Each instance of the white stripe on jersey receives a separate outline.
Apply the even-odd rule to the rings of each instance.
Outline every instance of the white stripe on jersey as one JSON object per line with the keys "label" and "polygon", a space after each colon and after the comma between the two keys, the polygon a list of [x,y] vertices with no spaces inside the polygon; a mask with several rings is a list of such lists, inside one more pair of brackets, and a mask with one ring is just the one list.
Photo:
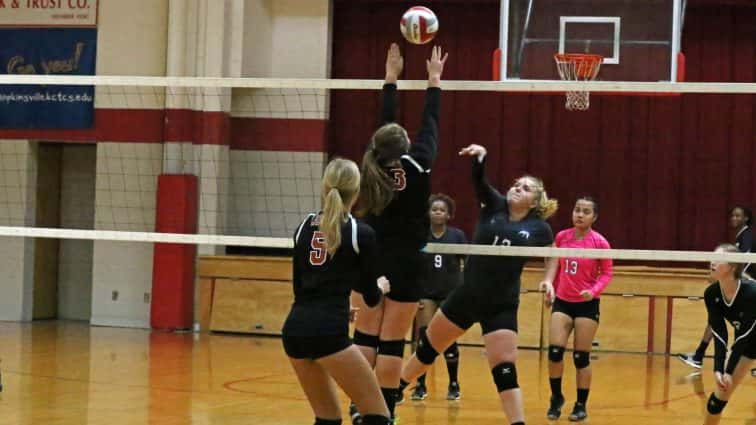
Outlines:
{"label": "white stripe on jersey", "polygon": [[406,160],[416,167],[417,169],[420,173],[430,173],[430,169],[426,170],[410,156],[405,154],[401,156],[401,158]]}
{"label": "white stripe on jersey", "polygon": [[737,343],[740,340],[744,338],[752,332],[756,326],[756,320],[752,325],[750,329],[746,332],[734,340],[733,345]]}
{"label": "white stripe on jersey", "polygon": [[732,298],[729,303],[727,301],[723,291],[721,285],[719,286],[721,295],[722,295],[722,300],[724,304],[728,307],[730,307],[733,305],[741,287],[741,279],[738,280],[738,285],[735,292],[734,296]]}
{"label": "white stripe on jersey", "polygon": [[303,221],[299,226],[296,232],[295,239],[295,244],[297,244],[299,240],[299,239],[302,229],[307,221],[316,215],[315,213],[310,213]]}
{"label": "white stripe on jersey", "polygon": [[360,252],[358,242],[358,228],[357,223],[353,216],[350,213],[348,217],[351,222],[352,232],[351,236],[352,244],[355,253],[359,255]]}
{"label": "white stripe on jersey", "polygon": [[720,342],[724,347],[727,352],[729,352],[727,345],[724,339],[713,330],[713,327],[712,329],[712,333],[718,342]]}

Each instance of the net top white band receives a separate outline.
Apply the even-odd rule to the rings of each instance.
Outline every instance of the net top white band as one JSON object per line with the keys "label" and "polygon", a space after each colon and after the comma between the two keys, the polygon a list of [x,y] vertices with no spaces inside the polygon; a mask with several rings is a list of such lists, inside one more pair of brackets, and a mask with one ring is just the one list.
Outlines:
{"label": "net top white band", "polygon": [[[383,80],[357,79],[306,79],[242,78],[179,77],[119,76],[23,75],[0,75],[0,84],[87,85],[114,86],[231,88],[329,89],[362,89],[377,90],[383,85]],[[576,91],[631,93],[635,92],[656,93],[711,93],[752,94],[756,93],[756,83],[665,82],[580,81],[532,80],[488,81],[456,80],[447,80],[442,83],[442,89],[454,91],[496,91],[519,92],[553,92]],[[398,82],[398,88],[402,90],[424,90],[427,86],[427,80],[403,80]]]}
{"label": "net top white band", "polygon": [[[426,245],[425,252],[443,254],[517,256],[534,258],[539,257],[560,257],[609,258],[622,260],[713,262],[714,261],[727,262],[756,263],[756,253],[718,253],[707,251],[641,250],[532,247],[515,247],[466,244],[431,244]],[[293,248],[293,238],[209,235],[205,234],[188,234],[87,230],[22,227],[8,227],[0,226],[0,236],[96,240],[130,242],[196,244],[241,246],[288,249]]]}

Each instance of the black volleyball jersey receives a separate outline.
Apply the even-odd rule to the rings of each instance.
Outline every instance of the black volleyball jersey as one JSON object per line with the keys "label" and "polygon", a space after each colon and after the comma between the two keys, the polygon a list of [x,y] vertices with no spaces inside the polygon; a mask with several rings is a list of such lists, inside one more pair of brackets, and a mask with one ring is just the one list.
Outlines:
{"label": "black volleyball jersey", "polygon": [[[364,220],[375,229],[379,244],[384,249],[405,249],[417,251],[426,244],[430,223],[427,212],[431,186],[430,171],[437,152],[438,124],[441,88],[427,88],[425,98],[425,103],[420,130],[416,139],[411,142],[409,152],[401,157],[401,167],[385,169],[386,173],[394,179],[395,190],[393,199],[380,215],[369,214]],[[381,124],[395,122],[396,102],[396,84],[386,84],[383,88],[383,102]]]}
{"label": "black volleyball jersey", "polygon": [[327,254],[324,234],[318,230],[320,215],[312,213],[308,216],[297,230],[294,238],[293,279],[294,301],[291,312],[284,326],[285,333],[289,335],[310,336],[315,332],[326,335],[343,334],[348,333],[349,301],[350,290],[355,289],[361,293],[367,305],[372,307],[379,303],[382,296],[375,280],[380,276],[375,266],[377,251],[374,231],[369,226],[354,219],[351,215],[341,229],[341,244],[333,257]]}
{"label": "black volleyball jersey", "polygon": [[[460,263],[464,256],[453,254],[431,254],[429,253],[425,255],[428,265],[428,270],[426,286],[426,293],[429,297],[435,295],[442,297],[458,286],[462,283],[462,276]],[[448,226],[445,232],[440,238],[436,238],[431,231],[428,242],[433,243],[466,244],[467,240],[463,231],[454,227]]]}
{"label": "black volleyball jersey", "polygon": [[[473,157],[472,173],[474,186],[481,208],[473,241],[474,244],[516,246],[547,246],[553,244],[553,234],[550,226],[533,212],[520,221],[510,222],[507,199],[489,184],[485,176],[485,158],[482,162]],[[514,306],[519,304],[520,276],[525,263],[528,259],[524,257],[500,256],[486,256],[470,255],[466,261],[463,286],[473,286],[480,302],[489,304]]]}
{"label": "black volleyball jersey", "polygon": [[[746,225],[740,230],[736,236],[736,241],[735,245],[740,251],[744,253],[748,253],[752,252],[752,231],[750,227]],[[751,279],[756,277],[752,275],[752,265],[749,263],[744,266],[743,273],[745,273],[747,278]]]}
{"label": "black volleyball jersey", "polygon": [[[714,370],[720,372],[732,373],[744,352],[756,353],[756,301],[756,282],[749,280],[740,280],[735,296],[728,304],[725,300],[719,282],[715,282],[706,289],[704,297],[708,315],[708,322],[712,329],[715,339],[715,347]],[[734,341],[730,350],[730,356],[725,369],[725,360],[727,352],[728,331],[724,321],[726,320],[731,324],[734,330]]]}

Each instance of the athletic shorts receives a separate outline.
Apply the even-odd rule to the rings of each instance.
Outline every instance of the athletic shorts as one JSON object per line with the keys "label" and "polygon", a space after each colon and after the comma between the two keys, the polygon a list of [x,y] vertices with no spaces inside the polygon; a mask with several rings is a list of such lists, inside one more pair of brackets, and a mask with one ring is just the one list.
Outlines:
{"label": "athletic shorts", "polygon": [[552,308],[552,313],[559,312],[564,314],[573,319],[580,318],[587,318],[599,322],[600,313],[599,312],[599,299],[597,298],[589,301],[579,302],[571,302],[563,300],[559,298],[555,298]]}
{"label": "athletic shorts", "polygon": [[417,302],[424,296],[424,291],[423,282],[425,281],[427,273],[427,266],[424,254],[419,251],[412,251],[397,250],[382,253],[382,258],[383,269],[379,273],[385,275],[390,282],[391,288],[390,292],[385,296],[397,302]]}
{"label": "athletic shorts", "polygon": [[297,359],[316,359],[337,353],[349,347],[352,343],[351,339],[346,335],[303,336],[288,336],[284,334],[282,339],[284,350],[289,357]]}
{"label": "athletic shorts", "polygon": [[505,305],[487,304],[478,302],[470,296],[471,292],[469,287],[462,285],[452,292],[448,298],[441,304],[441,309],[445,316],[454,324],[462,329],[467,330],[475,323],[480,323],[483,335],[499,330],[505,329],[518,332],[518,322],[517,317],[518,309],[518,305]]}

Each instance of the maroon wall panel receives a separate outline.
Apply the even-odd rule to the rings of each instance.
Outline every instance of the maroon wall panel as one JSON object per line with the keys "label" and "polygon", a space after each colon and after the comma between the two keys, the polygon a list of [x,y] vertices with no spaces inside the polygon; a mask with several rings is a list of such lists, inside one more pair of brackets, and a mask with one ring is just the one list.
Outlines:
{"label": "maroon wall panel", "polygon": [[[490,153],[488,176],[501,189],[526,172],[543,178],[550,195],[561,201],[560,211],[550,222],[557,231],[570,225],[570,211],[577,194],[594,194],[601,202],[600,220],[595,226],[618,248],[651,249],[712,249],[717,243],[731,238],[727,224],[727,211],[735,202],[756,206],[756,127],[756,95],[690,95],[663,97],[593,95],[589,112],[565,112],[563,95],[466,92],[444,92],[442,102],[440,153],[433,168],[434,191],[443,191],[458,199],[458,213],[454,223],[471,234],[478,211],[469,180],[469,162],[456,157],[460,148],[470,143],[486,144]],[[756,8],[746,3],[713,4],[697,0],[688,6],[682,45],[687,58],[687,81],[756,82]],[[333,78],[383,78],[385,51],[391,41],[399,41],[398,20],[407,3],[395,1],[335,1],[334,16]],[[498,44],[498,1],[439,1],[418,3],[433,8],[442,25],[436,41],[451,53],[444,79],[490,80],[491,54]],[[359,160],[377,121],[380,92],[333,91],[329,127],[329,153]],[[400,92],[399,120],[412,134],[417,131],[422,105],[422,93]],[[404,79],[424,79],[429,46],[413,46],[401,43],[405,61]]]}

